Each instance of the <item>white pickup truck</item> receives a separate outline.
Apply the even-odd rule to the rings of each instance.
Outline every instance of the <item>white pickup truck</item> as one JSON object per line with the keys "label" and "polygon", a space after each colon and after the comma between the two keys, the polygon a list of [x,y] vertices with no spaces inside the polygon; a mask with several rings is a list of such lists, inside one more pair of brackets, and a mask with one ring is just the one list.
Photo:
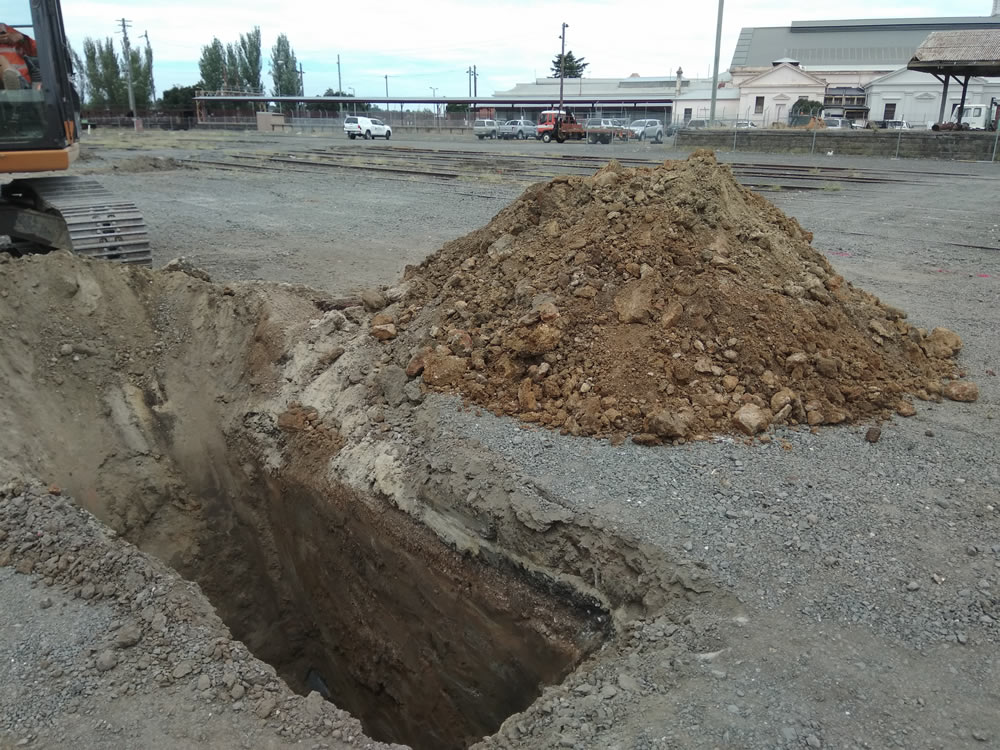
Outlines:
{"label": "white pickup truck", "polygon": [[534,139],[536,132],[536,124],[533,120],[519,119],[514,120],[508,120],[499,126],[499,137],[503,139],[513,139],[524,140],[530,137]]}

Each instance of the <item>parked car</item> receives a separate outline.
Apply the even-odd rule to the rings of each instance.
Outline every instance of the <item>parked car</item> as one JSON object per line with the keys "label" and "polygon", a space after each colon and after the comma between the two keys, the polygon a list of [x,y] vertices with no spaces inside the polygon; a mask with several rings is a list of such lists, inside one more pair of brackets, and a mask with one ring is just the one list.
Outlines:
{"label": "parked car", "polygon": [[536,123],[531,120],[517,119],[519,120],[509,120],[499,127],[499,136],[503,139],[516,139],[523,140],[529,137],[534,137],[536,132]]}
{"label": "parked car", "polygon": [[752,129],[758,127],[756,124],[749,120],[737,120],[735,123],[735,129]]}
{"label": "parked car", "polygon": [[823,121],[827,129],[853,129],[855,126],[854,122],[845,118],[824,118]]}
{"label": "parked car", "polygon": [[640,119],[634,121],[628,126],[634,137],[640,140],[648,139],[657,143],[662,142],[664,131],[661,121],[657,119]]}
{"label": "parked car", "polygon": [[911,129],[911,125],[907,121],[903,120],[887,120],[883,122],[886,129]]}
{"label": "parked car", "polygon": [[499,128],[497,121],[490,119],[476,119],[473,124],[473,134],[480,140],[487,138],[494,139],[498,138]]}
{"label": "parked car", "polygon": [[693,130],[713,128],[725,128],[726,124],[718,120],[712,121],[710,124],[710,121],[706,119],[692,119],[683,124],[682,129],[689,130]]}
{"label": "parked car", "polygon": [[391,128],[380,120],[361,116],[347,116],[344,121],[344,131],[351,140],[361,136],[365,140],[383,136],[388,141],[391,137]]}

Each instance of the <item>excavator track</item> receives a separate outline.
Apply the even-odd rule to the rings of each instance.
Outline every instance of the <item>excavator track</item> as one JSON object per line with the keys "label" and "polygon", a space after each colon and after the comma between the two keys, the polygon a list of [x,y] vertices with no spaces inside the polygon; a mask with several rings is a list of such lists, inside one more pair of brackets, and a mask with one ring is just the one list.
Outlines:
{"label": "excavator track", "polygon": [[65,249],[83,256],[149,266],[152,262],[147,227],[135,203],[119,199],[94,180],[72,176],[58,176],[15,180],[3,187],[0,205],[0,233],[7,233],[17,246],[36,245],[44,250]]}

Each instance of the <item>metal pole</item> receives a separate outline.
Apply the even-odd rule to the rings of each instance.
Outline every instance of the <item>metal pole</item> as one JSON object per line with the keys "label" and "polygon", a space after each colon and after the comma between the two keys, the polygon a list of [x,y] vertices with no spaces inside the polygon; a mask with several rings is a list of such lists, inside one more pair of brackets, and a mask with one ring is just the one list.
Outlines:
{"label": "metal pole", "polygon": [[945,122],[945,114],[947,102],[948,89],[950,80],[950,74],[945,74],[943,78],[943,87],[942,98],[939,113],[938,122],[940,123]]}
{"label": "metal pole", "polygon": [[991,162],[996,160],[997,153],[998,149],[998,141],[1000,141],[1000,127],[998,127],[995,132],[996,132],[991,160]]}
{"label": "metal pole", "polygon": [[565,31],[568,26],[566,23],[562,23],[561,32],[561,44],[560,67],[560,77],[559,110],[561,112],[563,108],[564,94],[564,82],[565,60]]}
{"label": "metal pole", "polygon": [[815,150],[815,146],[817,131],[814,129],[812,133],[812,139],[811,154],[814,154]]}
{"label": "metal pole", "polygon": [[901,138],[903,130],[904,129],[900,128],[898,133],[896,150],[894,159],[899,159],[899,153]]}
{"label": "metal pole", "polygon": [[342,95],[343,91],[342,86],[341,75],[341,71],[340,56],[338,53],[337,57],[338,79],[338,95]]}
{"label": "metal pole", "polygon": [[715,46],[712,89],[709,120],[710,118],[709,126],[713,126],[716,116],[716,110],[717,94],[719,74],[719,66],[724,0],[719,0],[718,7],[717,26]]}
{"label": "metal pole", "polygon": [[136,111],[134,92],[132,76],[131,53],[127,31],[127,27],[130,23],[125,17],[120,19],[122,29],[123,39],[123,45],[125,56],[129,104],[133,119],[134,124],[138,129],[138,123],[135,122],[137,116]]}

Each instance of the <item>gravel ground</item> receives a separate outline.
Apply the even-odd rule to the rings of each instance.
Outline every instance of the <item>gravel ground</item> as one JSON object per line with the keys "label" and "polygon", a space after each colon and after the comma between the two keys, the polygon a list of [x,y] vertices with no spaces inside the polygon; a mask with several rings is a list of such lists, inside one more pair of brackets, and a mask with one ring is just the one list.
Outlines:
{"label": "gravel ground", "polygon": [[[660,623],[641,623],[503,728],[486,746],[608,748],[952,748],[1000,746],[997,646],[1000,642],[1000,480],[996,442],[998,348],[995,339],[1000,240],[995,208],[1000,176],[994,165],[735,155],[756,162],[846,166],[908,173],[902,182],[767,193],[768,197],[815,234],[814,243],[847,279],[906,310],[916,325],[950,327],[965,338],[961,360],[982,393],[976,404],[918,402],[917,416],[883,424],[878,442],[867,442],[865,426],[776,432],[766,446],[729,440],[654,449],[571,438],[460,410],[454,399],[435,396],[425,402],[437,417],[427,442],[446,455],[452,446],[479,445],[527,490],[601,520],[614,530],[658,546],[671,559],[701,568],[743,602],[743,611],[694,614],[677,633]],[[395,280],[403,265],[417,261],[446,241],[487,222],[519,189],[504,183],[442,186],[384,180],[352,172],[323,175],[231,173],[203,169],[102,175],[111,190],[135,195],[150,224],[156,265],[185,254],[220,280],[246,278],[309,283],[338,293]],[[622,145],[594,153],[679,156],[667,147]],[[243,137],[241,148],[267,149],[309,140]],[[502,150],[515,144],[461,143],[461,149]],[[27,595],[6,573],[0,584],[12,597]],[[75,609],[58,610],[70,632]],[[131,152],[108,152],[108,162]],[[183,156],[168,143],[162,151]]]}

